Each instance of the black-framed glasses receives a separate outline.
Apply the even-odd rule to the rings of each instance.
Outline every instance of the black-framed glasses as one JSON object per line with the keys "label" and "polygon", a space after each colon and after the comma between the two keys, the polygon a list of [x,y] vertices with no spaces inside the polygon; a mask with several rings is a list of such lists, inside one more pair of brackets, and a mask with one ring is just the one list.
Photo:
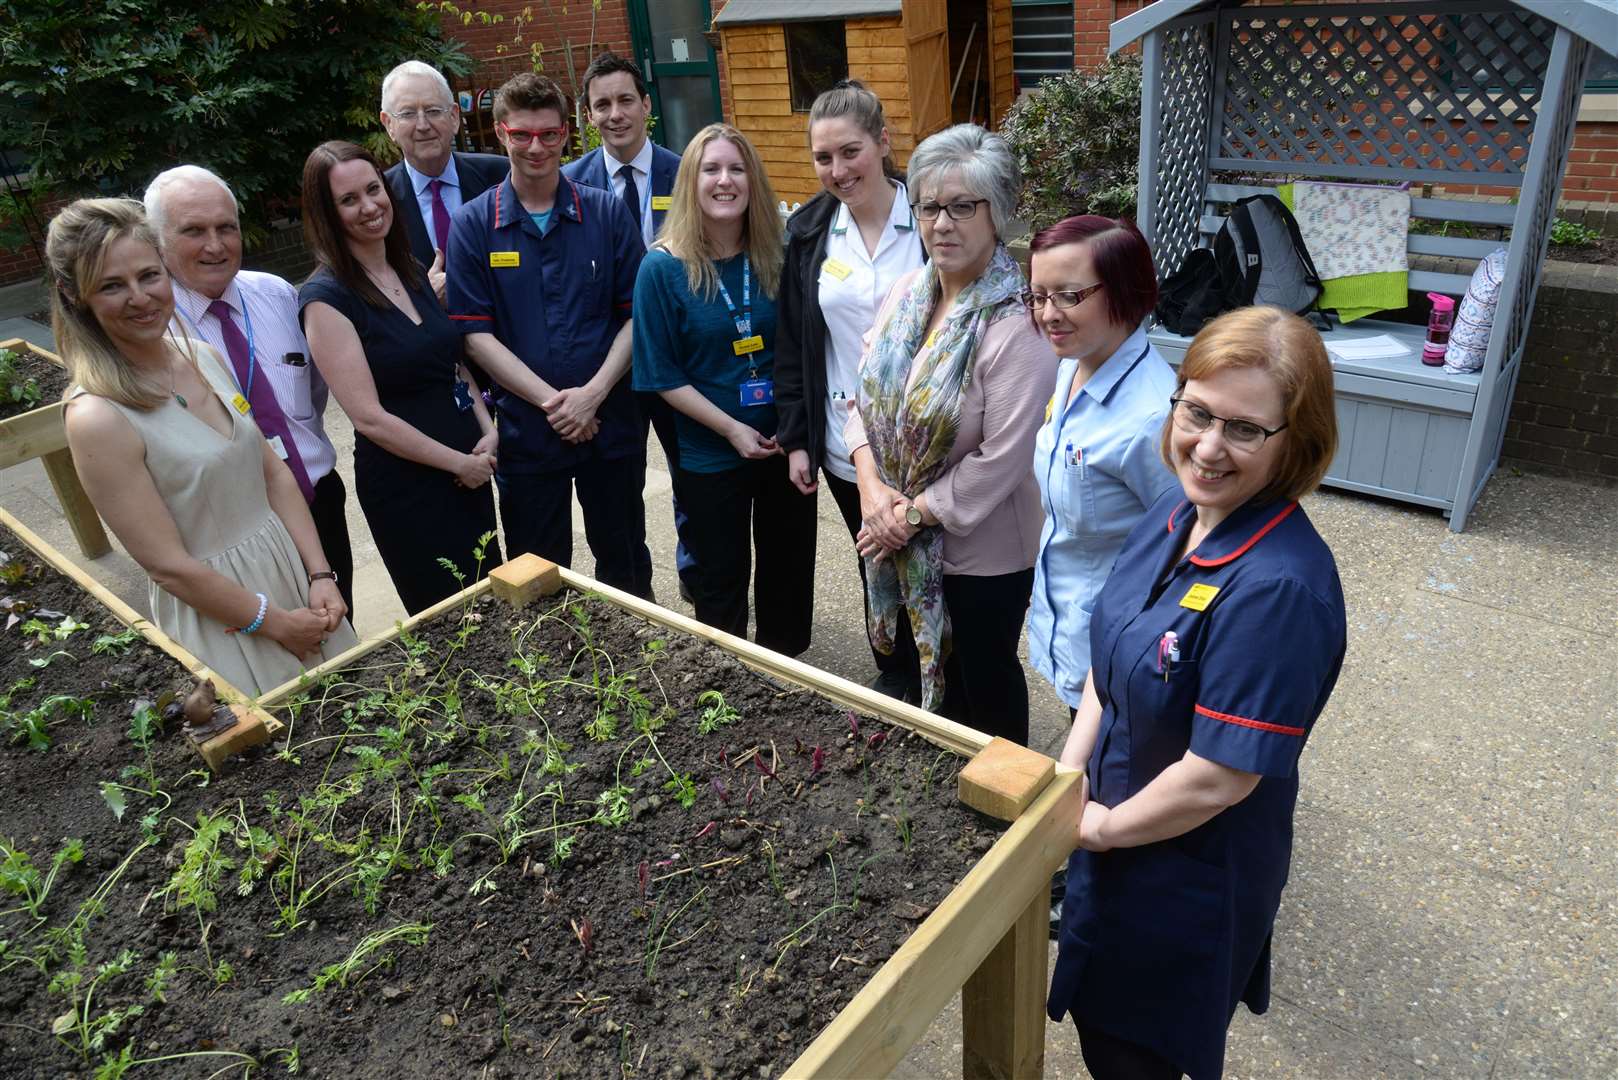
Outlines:
{"label": "black-framed glasses", "polygon": [[916,219],[928,221],[937,219],[941,211],[947,214],[952,220],[961,221],[973,218],[977,213],[977,208],[991,200],[981,199],[960,199],[944,204],[935,201],[913,202],[911,207]]}
{"label": "black-framed glasses", "polygon": [[1029,290],[1022,293],[1021,298],[1032,314],[1037,315],[1045,306],[1047,302],[1052,303],[1059,309],[1065,310],[1074,308],[1103,288],[1103,283],[1098,283],[1076,290],[1063,290],[1046,293]]}
{"label": "black-framed glasses", "polygon": [[1256,451],[1270,438],[1284,430],[1288,425],[1284,423],[1275,429],[1267,429],[1251,420],[1220,417],[1197,404],[1181,397],[1171,397],[1172,418],[1179,429],[1189,434],[1205,433],[1215,420],[1221,423],[1225,440],[1234,447],[1246,451]]}

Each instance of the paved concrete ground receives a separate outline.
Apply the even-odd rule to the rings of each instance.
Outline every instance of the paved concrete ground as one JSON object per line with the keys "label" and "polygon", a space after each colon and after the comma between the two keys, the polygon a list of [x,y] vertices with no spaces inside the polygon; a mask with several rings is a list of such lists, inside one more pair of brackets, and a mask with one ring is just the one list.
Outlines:
{"label": "paved concrete ground", "polygon": [[[1618,532],[1618,492],[1506,469],[1493,478],[1465,535],[1450,534],[1437,513],[1331,492],[1311,497],[1305,505],[1336,553],[1347,596],[1351,647],[1336,693],[1305,751],[1293,873],[1277,925],[1273,1009],[1262,1018],[1239,1011],[1229,1039],[1228,1075],[1245,1078],[1493,1077],[1608,1078],[1618,1076],[1618,667],[1611,540]],[[816,638],[806,660],[852,678],[875,674],[864,643],[854,559],[831,499],[820,503]],[[34,463],[0,473],[0,502],[62,551],[77,554],[42,471]],[[387,627],[402,614],[352,497],[360,633]],[[660,598],[677,607],[667,473],[654,448],[646,501]],[[959,1018],[954,1006],[943,1014],[897,1073],[909,1079],[959,1073]],[[1066,709],[1031,671],[1034,746],[1055,754],[1065,733]],[[138,609],[145,606],[144,577],[121,550],[87,566]],[[1071,1028],[1050,1025],[1047,1076],[1084,1077]],[[334,405],[327,418],[351,490],[351,428]],[[578,530],[576,567],[587,574],[593,565]]]}

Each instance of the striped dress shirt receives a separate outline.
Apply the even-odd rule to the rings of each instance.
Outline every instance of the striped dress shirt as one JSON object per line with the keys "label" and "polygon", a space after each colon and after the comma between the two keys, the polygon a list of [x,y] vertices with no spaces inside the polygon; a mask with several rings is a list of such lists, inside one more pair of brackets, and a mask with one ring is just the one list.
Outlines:
{"label": "striped dress shirt", "polygon": [[[329,392],[313,363],[298,317],[297,290],[280,276],[243,269],[219,297],[229,305],[244,335],[250,320],[257,378],[268,379],[286,420],[312,485],[319,482],[335,466],[336,452],[323,428],[323,416]],[[176,336],[198,338],[218,351],[227,374],[239,385],[217,319],[207,311],[212,301],[175,281],[173,287],[176,309],[170,328]],[[302,363],[288,363],[288,356],[301,357]]]}

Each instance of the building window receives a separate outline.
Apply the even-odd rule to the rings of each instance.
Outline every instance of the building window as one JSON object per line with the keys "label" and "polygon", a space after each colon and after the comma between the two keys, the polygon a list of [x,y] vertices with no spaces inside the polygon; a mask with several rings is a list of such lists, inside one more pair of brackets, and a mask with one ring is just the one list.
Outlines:
{"label": "building window", "polygon": [[842,21],[813,21],[785,23],[786,47],[792,110],[808,112],[818,95],[848,76],[848,59],[845,25]]}
{"label": "building window", "polygon": [[1074,6],[1071,0],[1055,3],[1038,0],[1013,0],[1012,10],[1014,69],[1018,90],[1029,90],[1036,86],[1042,79],[1074,70]]}

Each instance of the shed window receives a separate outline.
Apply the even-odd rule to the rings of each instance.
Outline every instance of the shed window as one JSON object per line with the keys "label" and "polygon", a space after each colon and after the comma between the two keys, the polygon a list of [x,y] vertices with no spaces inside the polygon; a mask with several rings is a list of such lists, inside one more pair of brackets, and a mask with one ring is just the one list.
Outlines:
{"label": "shed window", "polygon": [[808,111],[818,95],[848,76],[848,57],[844,21],[812,21],[785,23],[791,104],[794,111]]}

